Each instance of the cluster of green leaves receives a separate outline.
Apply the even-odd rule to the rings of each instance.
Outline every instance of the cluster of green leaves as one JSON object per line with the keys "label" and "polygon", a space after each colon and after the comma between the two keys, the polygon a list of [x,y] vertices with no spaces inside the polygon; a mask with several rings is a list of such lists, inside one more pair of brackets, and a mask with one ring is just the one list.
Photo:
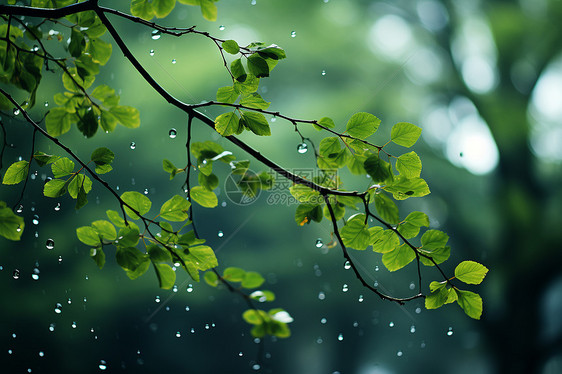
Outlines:
{"label": "cluster of green leaves", "polygon": [[25,225],[23,218],[15,214],[12,209],[8,207],[4,201],[0,201],[0,236],[10,240],[16,241],[20,239],[24,229]]}
{"label": "cluster of green leaves", "polygon": [[[94,221],[90,226],[79,227],[76,231],[78,239],[85,244],[91,247],[90,254],[92,258],[101,269],[105,263],[105,257],[104,246],[114,245],[117,263],[123,268],[129,278],[135,279],[145,273],[152,264],[158,279],[160,287],[166,289],[172,288],[176,279],[175,267],[182,267],[195,282],[200,280],[200,272],[216,267],[218,263],[214,252],[211,247],[204,245],[205,240],[197,238],[193,230],[186,230],[191,223],[188,216],[190,204],[184,197],[176,195],[161,205],[159,212],[153,220],[147,220],[144,216],[149,213],[152,203],[148,197],[136,191],[126,191],[120,197],[124,204],[124,210],[128,219],[120,216],[118,212],[109,209],[106,213],[109,221],[105,220]],[[146,234],[149,230],[151,223],[157,225],[160,230],[156,235]],[[146,227],[145,233],[141,233],[138,225],[131,221],[142,219]],[[171,222],[183,224],[175,230]],[[159,222],[155,222],[156,217],[163,220]]]}
{"label": "cluster of green leaves", "polygon": [[[152,19],[155,16],[159,18],[163,18],[170,14],[175,7],[176,3],[176,0],[132,0],[130,8],[132,14],[143,19],[148,20]],[[196,6],[200,6],[203,17],[210,21],[215,21],[217,17],[217,8],[215,4],[213,4],[219,0],[177,0],[179,3]]]}
{"label": "cluster of green leaves", "polygon": [[[219,88],[216,97],[218,102],[232,104],[238,104],[233,112],[223,113],[215,118],[215,128],[218,133],[224,136],[236,135],[240,134],[246,129],[259,136],[271,136],[270,124],[262,113],[249,110],[240,110],[241,107],[260,110],[266,110],[271,103],[266,101],[256,92],[261,78],[269,76],[270,72],[277,64],[279,60],[286,58],[284,50],[276,45],[266,46],[262,43],[253,43],[242,50],[234,39],[222,42],[222,49],[233,55],[241,54],[241,56],[231,62],[230,69],[233,85]],[[246,68],[241,60],[246,56]]]}

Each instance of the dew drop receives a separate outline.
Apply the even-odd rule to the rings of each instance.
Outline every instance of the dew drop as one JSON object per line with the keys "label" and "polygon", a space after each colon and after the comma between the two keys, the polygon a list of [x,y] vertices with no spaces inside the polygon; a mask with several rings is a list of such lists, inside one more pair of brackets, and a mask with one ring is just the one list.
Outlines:
{"label": "dew drop", "polygon": [[346,261],[344,265],[344,269],[349,270],[351,267],[351,265],[349,261]]}
{"label": "dew drop", "polygon": [[414,333],[416,332],[416,328],[413,324],[410,328],[410,333]]}
{"label": "dew drop", "polygon": [[149,55],[151,56],[154,56],[155,52],[154,49],[152,49],[149,51]]}
{"label": "dew drop", "polygon": [[16,280],[20,278],[20,271],[19,269],[15,269],[13,272],[12,277],[13,275],[13,279],[17,279]]}
{"label": "dew drop", "polygon": [[38,225],[39,223],[39,217],[38,215],[34,215],[33,218],[32,222],[34,225]]}
{"label": "dew drop", "polygon": [[349,288],[347,284],[344,284],[342,288],[343,293],[344,292],[346,292],[350,289]]}
{"label": "dew drop", "polygon": [[136,144],[135,142],[131,142],[130,145],[130,149],[134,150],[136,148]]}
{"label": "dew drop", "polygon": [[53,239],[49,238],[50,239],[47,239],[46,243],[46,247],[49,251],[50,250],[54,249],[54,246],[55,244]]}
{"label": "dew drop", "polygon": [[323,242],[322,239],[318,238],[316,241],[315,245],[317,248],[321,248],[323,246]]}
{"label": "dew drop", "polygon": [[219,230],[217,235],[219,236],[217,237],[223,237],[224,235],[223,231],[221,231]]}
{"label": "dew drop", "polygon": [[290,34],[292,38],[295,38],[296,36],[296,31],[291,31],[291,34]]}
{"label": "dew drop", "polygon": [[395,326],[394,322],[391,321],[389,324],[389,328],[390,326],[391,328]]}
{"label": "dew drop", "polygon": [[344,339],[343,335],[344,334],[340,333],[337,338],[339,342],[340,341],[343,341]]}
{"label": "dew drop", "polygon": [[177,130],[175,128],[171,128],[169,131],[169,137],[172,139],[176,138],[177,134]]}
{"label": "dew drop", "polygon": [[16,116],[20,114],[20,110],[18,108],[14,108],[13,110],[13,114]]}
{"label": "dew drop", "polygon": [[173,64],[176,64],[177,62],[177,61],[175,58],[171,60],[172,65]]}
{"label": "dew drop", "polygon": [[220,25],[219,28],[220,31],[224,31],[225,30],[225,26],[224,25]]}
{"label": "dew drop", "polygon": [[447,335],[450,336],[454,335],[453,334],[453,328],[451,327],[450,326],[447,332]]}
{"label": "dew drop", "polygon": [[151,38],[154,40],[157,40],[161,38],[161,31],[159,30],[153,30],[151,34]]}
{"label": "dew drop", "polygon": [[100,364],[98,365],[99,369],[103,371],[107,369],[107,364],[105,360],[100,360]]}
{"label": "dew drop", "polygon": [[175,335],[177,337],[175,338],[180,338],[181,336],[181,335],[180,331],[177,331]]}
{"label": "dew drop", "polygon": [[324,76],[326,75],[326,71],[324,70],[322,70],[321,75]]}
{"label": "dew drop", "polygon": [[56,306],[54,310],[56,314],[58,314],[62,313],[62,304],[60,303],[56,303]]}
{"label": "dew drop", "polygon": [[307,153],[308,149],[308,148],[307,144],[303,142],[298,145],[297,148],[298,153],[303,154]]}

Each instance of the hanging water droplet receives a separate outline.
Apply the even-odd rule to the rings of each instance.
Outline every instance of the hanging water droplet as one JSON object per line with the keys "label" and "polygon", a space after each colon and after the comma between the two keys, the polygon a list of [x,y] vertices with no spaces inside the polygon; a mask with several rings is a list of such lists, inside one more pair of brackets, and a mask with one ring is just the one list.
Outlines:
{"label": "hanging water droplet", "polygon": [[453,328],[451,327],[450,326],[447,332],[447,335],[450,336],[454,335],[453,334]]}
{"label": "hanging water droplet", "polygon": [[413,324],[410,328],[410,333],[414,333],[416,332],[416,328]]}
{"label": "hanging water droplet", "polygon": [[20,273],[19,269],[15,269],[13,272],[12,277],[13,275],[13,279],[17,279],[16,280],[20,278]]}
{"label": "hanging water droplet", "polygon": [[296,37],[296,31],[291,31],[291,34],[290,34],[292,38]]}
{"label": "hanging water droplet", "polygon": [[105,360],[100,360],[100,364],[98,365],[99,369],[103,371],[107,369],[107,364]]}
{"label": "hanging water droplet", "polygon": [[339,342],[340,341],[343,341],[344,339],[343,335],[344,334],[340,333],[337,338]]}
{"label": "hanging water droplet", "polygon": [[348,291],[349,289],[347,284],[344,284],[342,288],[342,290],[344,293]]}
{"label": "hanging water droplet", "polygon": [[135,142],[131,142],[130,145],[130,149],[134,150],[136,148],[136,144]]}
{"label": "hanging water droplet", "polygon": [[55,243],[53,239],[49,238],[50,239],[47,239],[46,243],[46,247],[49,251],[50,250],[54,249]]}
{"label": "hanging water droplet", "polygon": [[34,215],[33,218],[32,222],[34,225],[38,225],[39,223],[39,217],[38,215]]}
{"label": "hanging water droplet", "polygon": [[175,58],[171,60],[172,65],[173,64],[177,64],[175,63],[177,62]]}
{"label": "hanging water droplet", "polygon": [[391,328],[395,326],[394,322],[391,321],[389,324],[389,328],[390,326]]}
{"label": "hanging water droplet", "polygon": [[344,269],[348,270],[349,269],[351,268],[351,263],[348,261],[346,261],[344,265]]}
{"label": "hanging water droplet", "polygon": [[318,298],[320,300],[324,300],[325,298],[325,293],[321,291],[320,293],[319,291]]}
{"label": "hanging water droplet", "polygon": [[224,25],[220,25],[219,28],[220,31],[224,31],[225,30],[225,26]]}
{"label": "hanging water droplet", "polygon": [[149,51],[149,55],[151,56],[154,56],[155,52],[154,49],[152,49]]}
{"label": "hanging water droplet", "polygon": [[13,110],[13,114],[16,116],[20,114],[20,110],[18,108],[14,108]]}
{"label": "hanging water droplet", "polygon": [[175,335],[177,337],[175,338],[180,338],[181,336],[181,335],[180,331],[177,331]]}
{"label": "hanging water droplet", "polygon": [[323,246],[323,242],[321,238],[318,238],[316,241],[315,245],[317,248],[321,248]]}
{"label": "hanging water droplet", "polygon": [[193,291],[193,287],[192,284],[190,284],[186,287],[188,288],[186,289],[188,293],[191,293]]}
{"label": "hanging water droplet", "polygon": [[324,76],[326,75],[326,71],[324,70],[322,70],[321,75]]}
{"label": "hanging water droplet", "polygon": [[71,326],[73,327],[71,328],[76,328],[77,327],[77,323],[74,321],[73,321]]}
{"label": "hanging water droplet", "polygon": [[155,300],[156,303],[160,303],[160,301],[161,301],[159,296],[157,296],[156,295]]}
{"label": "hanging water droplet", "polygon": [[169,131],[169,137],[172,139],[176,138],[177,134],[177,130],[175,128],[171,128]]}
{"label": "hanging water droplet", "polygon": [[60,314],[62,311],[62,304],[60,303],[56,303],[56,306],[54,310],[56,314]]}
{"label": "hanging water droplet", "polygon": [[223,231],[219,230],[217,235],[219,236],[217,237],[223,237],[224,235]]}
{"label": "hanging water droplet", "polygon": [[363,295],[359,295],[358,301],[360,302],[360,303],[364,301],[364,299]]}
{"label": "hanging water droplet", "polygon": [[159,30],[153,30],[151,34],[151,38],[154,40],[157,40],[161,38],[161,31]]}
{"label": "hanging water droplet", "polygon": [[398,351],[397,354],[398,357],[400,357],[404,354],[403,353],[402,351]]}
{"label": "hanging water droplet", "polygon": [[298,145],[297,148],[298,153],[303,154],[307,153],[308,149],[308,148],[307,144],[303,142]]}
{"label": "hanging water droplet", "polygon": [[56,211],[60,211],[61,207],[61,204],[59,203],[58,202],[54,209]]}

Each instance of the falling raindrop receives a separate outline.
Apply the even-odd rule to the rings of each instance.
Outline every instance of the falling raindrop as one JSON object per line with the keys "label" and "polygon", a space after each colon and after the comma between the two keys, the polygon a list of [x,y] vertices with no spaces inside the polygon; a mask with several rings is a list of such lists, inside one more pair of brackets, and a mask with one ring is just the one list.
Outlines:
{"label": "falling raindrop", "polygon": [[17,334],[16,336],[16,333],[13,333],[12,336],[12,338],[16,338]]}
{"label": "falling raindrop", "polygon": [[414,333],[416,332],[416,328],[413,324],[410,328],[410,333]]}
{"label": "falling raindrop", "polygon": [[238,355],[240,357],[244,356],[243,355],[243,352],[239,352]]}
{"label": "falling raindrop", "polygon": [[318,344],[322,344],[323,342],[323,340],[320,336],[319,339],[318,337],[316,341],[317,343]]}
{"label": "falling raindrop", "polygon": [[316,241],[315,245],[317,248],[321,248],[323,246],[323,242],[321,238],[318,238]]}
{"label": "falling raindrop", "polygon": [[20,275],[20,273],[19,269],[15,269],[13,272],[13,279],[17,279],[15,280],[19,279]]}
{"label": "falling raindrop", "polygon": [[192,334],[195,333],[195,329],[193,328],[192,327],[190,331]]}
{"label": "falling raindrop", "polygon": [[41,351],[37,354],[39,354],[39,357],[44,357],[45,353],[42,351]]}
{"label": "falling raindrop", "polygon": [[56,303],[56,306],[54,310],[56,314],[60,314],[62,311],[62,304],[60,303]]}
{"label": "falling raindrop", "polygon": [[219,236],[217,237],[223,237],[224,235],[223,231],[219,230],[217,235]]}
{"label": "falling raindrop", "polygon": [[33,218],[32,222],[34,225],[38,225],[39,223],[39,217],[38,215],[34,215]]}
{"label": "falling raindrop", "polygon": [[39,275],[40,271],[36,266],[33,270],[33,274],[31,276],[33,280],[39,280]]}
{"label": "falling raindrop", "polygon": [[377,271],[379,271],[379,267],[380,266],[376,265],[374,270]]}
{"label": "falling raindrop", "polygon": [[76,328],[77,327],[77,323],[74,321],[73,321],[71,326],[73,327],[71,328]]}
{"label": "falling raindrop", "polygon": [[49,102],[47,101],[45,101],[44,104],[45,107],[48,107],[49,106]]}
{"label": "falling raindrop", "polygon": [[325,298],[325,293],[321,291],[320,293],[319,291],[318,298],[320,300],[324,300]]}
{"label": "falling raindrop", "polygon": [[161,31],[159,30],[153,30],[151,34],[151,38],[154,40],[157,40],[161,38]]}
{"label": "falling raindrop", "polygon": [[177,62],[175,58],[171,60],[172,65],[173,64],[177,64],[175,63]]}
{"label": "falling raindrop", "polygon": [[349,270],[351,267],[351,265],[349,261],[346,261],[344,265],[344,269]]}
{"label": "falling raindrop", "polygon": [[23,207],[24,209],[23,205],[20,204],[16,210],[16,213],[22,213],[23,211]]}
{"label": "falling raindrop", "polygon": [[344,292],[347,292],[349,289],[347,284],[344,284],[342,288],[343,293]]}
{"label": "falling raindrop", "polygon": [[224,31],[225,30],[225,26],[224,25],[220,25],[219,28],[220,31]]}
{"label": "falling raindrop", "polygon": [[13,114],[16,116],[20,114],[20,110],[18,108],[14,108],[13,110]]}
{"label": "falling raindrop", "polygon": [[395,326],[394,322],[391,321],[389,324],[389,328],[390,326],[391,328]]}
{"label": "falling raindrop", "polygon": [[175,335],[178,339],[179,337],[180,339],[181,335],[180,331],[177,331]]}
{"label": "falling raindrop", "polygon": [[178,288],[177,285],[174,285],[172,290],[175,294],[176,293],[178,292]]}
{"label": "falling raindrop", "polygon": [[68,298],[67,303],[70,305],[72,302],[71,298]]}
{"label": "falling raindrop", "polygon": [[171,128],[169,131],[169,137],[172,139],[176,138],[177,134],[177,130],[175,128]]}
{"label": "falling raindrop", "polygon": [[414,290],[415,289],[415,285],[414,282],[411,282],[409,286],[410,290]]}
{"label": "falling raindrop", "polygon": [[359,295],[358,301],[360,302],[360,303],[364,301],[364,299],[363,295]]}
{"label": "falling raindrop", "polygon": [[298,145],[297,148],[298,153],[303,154],[307,153],[308,149],[308,148],[307,144],[303,142]]}
{"label": "falling raindrop", "polygon": [[54,249],[54,246],[55,244],[53,239],[49,238],[46,242],[46,247],[49,251],[50,250]]}
{"label": "falling raindrop", "polygon": [[326,75],[326,71],[324,70],[322,70],[321,75],[324,76]]}
{"label": "falling raindrop", "polygon": [[56,324],[55,323],[51,323],[49,326],[49,331],[53,332],[55,329]]}
{"label": "falling raindrop", "polygon": [[155,300],[156,303],[160,303],[160,301],[161,301],[159,296],[157,296],[156,295]]}
{"label": "falling raindrop", "polygon": [[355,322],[354,320],[353,327],[355,327],[355,328],[359,326],[359,324],[356,320]]}
{"label": "falling raindrop", "polygon": [[103,371],[107,369],[107,364],[105,360],[100,360],[99,369]]}
{"label": "falling raindrop", "polygon": [[59,255],[58,260],[59,265],[61,262],[62,264],[63,259],[61,255]]}
{"label": "falling raindrop", "polygon": [[193,291],[193,287],[192,284],[189,284],[186,290],[187,290],[188,293],[191,293]]}
{"label": "falling raindrop", "polygon": [[130,149],[134,150],[136,148],[136,144],[135,142],[131,142],[130,145]]}
{"label": "falling raindrop", "polygon": [[296,36],[296,31],[291,31],[291,34],[290,34],[292,38],[295,38]]}
{"label": "falling raindrop", "polygon": [[149,55],[151,56],[154,56],[155,52],[154,49],[152,49],[149,51]]}
{"label": "falling raindrop", "polygon": [[320,322],[322,323],[320,324],[326,324],[327,323],[327,319],[326,318],[322,318]]}
{"label": "falling raindrop", "polygon": [[403,353],[402,351],[398,351],[397,354],[398,357],[400,357],[404,354]]}
{"label": "falling raindrop", "polygon": [[255,0],[251,0],[251,5],[256,5],[257,1]]}
{"label": "falling raindrop", "polygon": [[340,333],[337,338],[339,342],[340,341],[343,341],[344,338],[342,333]]}
{"label": "falling raindrop", "polygon": [[258,364],[254,364],[252,367],[252,369],[256,371],[260,369],[262,367]]}
{"label": "falling raindrop", "polygon": [[146,187],[145,190],[142,192],[146,195],[148,195],[149,191]]}
{"label": "falling raindrop", "polygon": [[56,211],[60,211],[61,207],[61,204],[59,203],[58,202],[54,209]]}
{"label": "falling raindrop", "polygon": [[421,312],[421,308],[419,307],[418,307],[415,309],[415,313],[418,314],[422,313]]}
{"label": "falling raindrop", "polygon": [[454,335],[453,334],[453,328],[451,327],[450,326],[447,332],[447,335],[450,336]]}

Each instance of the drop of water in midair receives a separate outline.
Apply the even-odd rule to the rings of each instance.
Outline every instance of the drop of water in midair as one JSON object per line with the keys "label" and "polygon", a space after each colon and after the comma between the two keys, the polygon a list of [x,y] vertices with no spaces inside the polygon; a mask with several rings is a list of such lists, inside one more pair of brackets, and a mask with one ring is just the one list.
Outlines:
{"label": "drop of water in midair", "polygon": [[172,64],[176,64],[177,60],[175,58],[171,60],[171,62]]}
{"label": "drop of water in midair", "polygon": [[71,328],[76,328],[77,327],[77,323],[74,321],[73,321],[71,326],[73,327]]}
{"label": "drop of water in midair", "polygon": [[61,262],[62,264],[63,259],[61,255],[59,255],[58,260],[59,265]]}
{"label": "drop of water in midair", "polygon": [[156,295],[155,300],[156,303],[160,303],[160,301],[161,301],[159,296],[157,296]]}
{"label": "drop of water in midair", "polygon": [[13,272],[12,277],[13,275],[13,279],[17,279],[16,280],[20,278],[20,271],[19,269],[15,269]]}
{"label": "drop of water in midair", "polygon": [[413,324],[410,328],[410,333],[415,333],[416,329],[416,328]]}
{"label": "drop of water in midair", "polygon": [[56,314],[60,314],[62,311],[62,304],[60,303],[56,303],[56,306],[54,310]]}
{"label": "drop of water in midair", "polygon": [[20,110],[18,108],[14,108],[13,110],[13,114],[16,116],[20,114]]}
{"label": "drop of water in midair", "polygon": [[326,75],[326,71],[324,70],[322,70],[321,75],[324,76]]}
{"label": "drop of water in midair", "polygon": [[422,313],[421,312],[421,308],[419,307],[418,307],[415,309],[415,313],[418,314]]}
{"label": "drop of water in midair", "polygon": [[414,290],[415,289],[415,285],[414,282],[411,282],[409,286],[410,290]]}
{"label": "drop of water in midair", "polygon": [[364,299],[363,295],[359,295],[358,301],[360,302],[360,303],[364,301]]}
{"label": "drop of water in midair", "polygon": [[291,31],[291,34],[290,34],[292,38],[296,37],[296,31]]}
{"label": "drop of water in midair", "polygon": [[72,302],[71,298],[68,298],[67,302],[69,305],[73,303]]}
{"label": "drop of water in midair", "polygon": [[379,271],[379,267],[380,266],[376,265],[374,270],[377,271]]}
{"label": "drop of water in midair", "polygon": [[178,289],[177,285],[174,285],[172,291],[175,293],[177,293]]}
{"label": "drop of water in midair", "polygon": [[326,324],[327,323],[327,319],[326,318],[322,318],[320,322],[322,323],[320,324]]}
{"label": "drop of water in midair", "polygon": [[343,293],[344,292],[347,292],[349,289],[347,284],[344,284],[342,288]]}
{"label": "drop of water in midair", "polygon": [[400,357],[404,354],[403,353],[402,351],[398,351],[397,354],[398,357]]}
{"label": "drop of water in midair", "polygon": [[221,231],[219,230],[217,235],[219,236],[217,237],[223,237],[224,235],[223,231]]}
{"label": "drop of water in midair", "polygon": [[54,209],[56,211],[60,211],[61,207],[61,204],[59,203],[58,202]]}
{"label": "drop of water in midair", "polygon": [[146,189],[142,192],[146,195],[148,195],[149,191],[150,190]]}
{"label": "drop of water in midair", "polygon": [[154,56],[155,52],[154,49],[152,49],[149,51],[149,55],[151,56]]}
{"label": "drop of water in midair", "polygon": [[318,298],[320,300],[324,300],[325,298],[325,293],[321,291],[320,293],[319,291]]}
{"label": "drop of water in midair", "polygon": [[160,39],[161,35],[161,31],[157,30],[153,30],[151,34],[151,38],[154,40],[156,40]]}
{"label": "drop of water in midair", "polygon": [[188,288],[186,289],[188,293],[191,293],[193,291],[193,287],[192,284],[190,284],[186,287]]}
{"label": "drop of water in midair", "polygon": [[55,323],[51,323],[49,326],[49,331],[53,332],[55,329],[56,324]]}
{"label": "drop of water in midair", "polygon": [[16,210],[16,213],[22,213],[23,211],[23,207],[24,209],[23,205],[20,204]]}
{"label": "drop of water in midair", "polygon": [[38,225],[39,223],[39,217],[38,215],[34,215],[33,218],[32,222],[34,225]]}
{"label": "drop of water in midair", "polygon": [[395,326],[394,322],[391,321],[389,324],[389,328],[390,326],[391,328]]}
{"label": "drop of water in midair", "polygon": [[351,265],[349,261],[346,261],[344,265],[344,269],[348,270],[349,269],[351,268]]}
{"label": "drop of water in midair", "polygon": [[49,251],[50,250],[54,249],[55,243],[53,239],[49,238],[50,239],[47,239],[46,243],[46,247]]}
{"label": "drop of water in midair", "polygon": [[45,353],[42,351],[41,351],[38,353],[39,357],[44,357]]}
{"label": "drop of water in midair", "polygon": [[45,107],[48,107],[49,106],[49,102],[47,101],[45,101],[44,104]]}
{"label": "drop of water in midair", "polygon": [[260,369],[262,367],[258,364],[254,364],[252,367],[252,369],[256,371]]}
{"label": "drop of water in midair", "polygon": [[322,239],[318,238],[316,241],[315,245],[317,248],[321,248],[323,246],[323,242]]}
{"label": "drop of water in midair", "polygon": [[251,5],[256,5],[257,1],[255,0],[251,0]]}
{"label": "drop of water in midair", "polygon": [[136,144],[135,142],[131,142],[130,145],[130,149],[134,150],[136,148]]}
{"label": "drop of water in midair", "polygon": [[177,331],[175,335],[178,339],[179,337],[180,339],[181,335],[180,331]]}
{"label": "drop of water in midair", "polygon": [[177,134],[177,130],[175,128],[171,128],[169,131],[169,137],[172,139],[176,138]]}
{"label": "drop of water in midair", "polygon": [[450,326],[447,332],[447,335],[450,336],[454,335],[453,334],[453,328],[451,327]]}
{"label": "drop of water in midair", "polygon": [[307,153],[308,149],[308,148],[307,144],[303,142],[298,145],[297,148],[298,153],[303,154]]}
{"label": "drop of water in midair", "polygon": [[340,333],[337,338],[339,342],[340,341],[343,341],[344,338],[342,333]]}
{"label": "drop of water in midair", "polygon": [[103,371],[107,369],[107,364],[105,360],[100,360],[100,364],[98,365],[99,369]]}
{"label": "drop of water in midair", "polygon": [[239,352],[238,355],[240,357],[244,356],[243,355],[243,352]]}
{"label": "drop of water in midair", "polygon": [[33,280],[39,280],[39,275],[40,271],[39,268],[35,267],[33,270],[33,274],[31,276]]}

